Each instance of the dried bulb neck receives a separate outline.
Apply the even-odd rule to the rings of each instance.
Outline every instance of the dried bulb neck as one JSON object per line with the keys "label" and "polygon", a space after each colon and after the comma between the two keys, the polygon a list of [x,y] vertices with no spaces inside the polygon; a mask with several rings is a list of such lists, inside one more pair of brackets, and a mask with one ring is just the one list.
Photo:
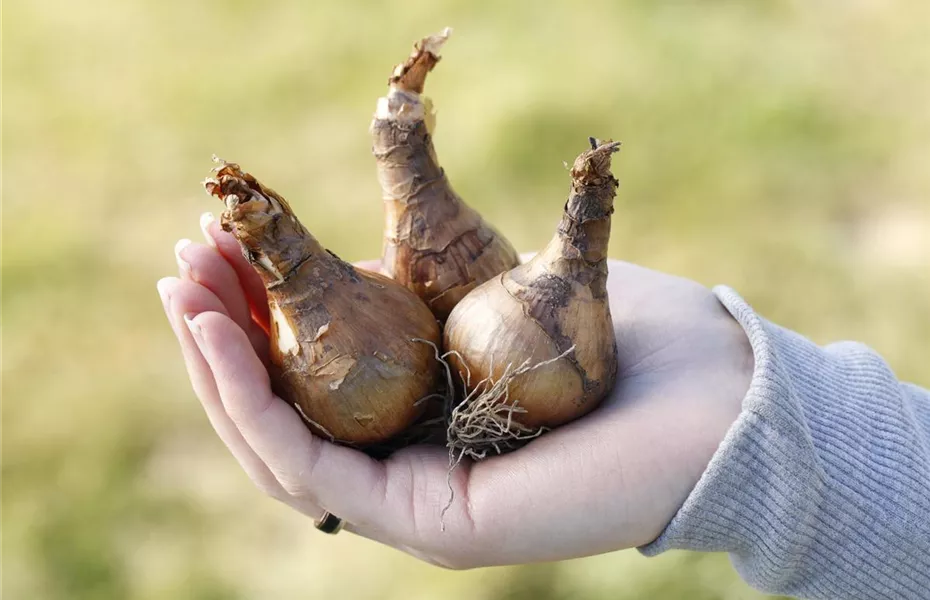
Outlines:
{"label": "dried bulb neck", "polygon": [[607,258],[611,219],[618,181],[610,172],[610,156],[620,147],[618,142],[598,143],[592,139],[592,148],[578,157],[571,170],[572,188],[559,225],[556,239],[562,247],[565,258],[580,259],[590,264],[599,263]]}
{"label": "dried bulb neck", "polygon": [[377,160],[379,181],[383,191],[385,201],[401,208],[433,199],[449,197],[449,194],[425,193],[429,188],[448,185],[444,172],[439,164],[426,123],[422,120],[407,124],[401,124],[395,121],[376,119],[372,124],[373,152]]}
{"label": "dried bulb neck", "polygon": [[426,37],[416,43],[412,52],[405,62],[396,66],[388,81],[392,89],[418,94],[422,93],[426,77],[439,61],[441,49],[451,34],[451,28],[447,27],[443,31]]}
{"label": "dried bulb neck", "polygon": [[589,263],[596,263],[607,258],[613,201],[615,193],[613,189],[600,188],[598,189],[574,190],[567,203],[557,231],[557,238],[565,250],[564,254],[566,258],[581,259]]}
{"label": "dried bulb neck", "polygon": [[242,171],[237,164],[223,162],[217,169],[215,177],[203,182],[207,191],[224,202],[226,208],[221,217],[221,224],[224,230],[231,232],[240,244],[246,257],[257,269],[267,287],[279,284],[291,277],[302,264],[314,259],[329,261],[334,259],[305,228],[296,217],[289,205],[280,195],[263,185],[250,174]]}
{"label": "dried bulb neck", "polygon": [[403,212],[409,205],[453,194],[424,192],[428,188],[448,187],[433,146],[431,133],[435,125],[435,118],[430,101],[422,95],[426,77],[440,60],[439,52],[451,33],[448,27],[439,33],[425,37],[416,43],[413,51],[405,62],[396,66],[388,82],[390,87],[387,96],[379,99],[370,130],[373,141],[373,151],[378,164],[378,174],[389,212]]}
{"label": "dried bulb neck", "polygon": [[420,121],[425,121],[429,132],[434,129],[435,117],[432,104],[428,98],[422,96],[427,75],[440,60],[439,52],[451,33],[451,28],[446,28],[441,32],[424,38],[416,43],[413,51],[406,61],[395,67],[389,80],[389,90],[386,96],[378,100],[374,121],[385,120],[401,124],[411,125]]}
{"label": "dried bulb neck", "polygon": [[417,93],[404,91],[392,88],[386,96],[379,98],[374,117],[376,121],[381,120],[410,125],[420,121],[426,121],[431,131],[432,124],[435,120],[431,100]]}

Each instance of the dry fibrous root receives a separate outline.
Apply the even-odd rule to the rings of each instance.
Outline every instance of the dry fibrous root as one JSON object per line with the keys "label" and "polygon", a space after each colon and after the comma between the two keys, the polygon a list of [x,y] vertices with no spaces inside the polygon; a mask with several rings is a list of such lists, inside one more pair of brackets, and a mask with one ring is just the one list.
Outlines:
{"label": "dry fibrous root", "polygon": [[[457,466],[465,456],[475,460],[484,460],[492,450],[497,455],[514,450],[547,431],[547,426],[529,427],[519,423],[519,416],[528,413],[527,409],[519,405],[519,401],[511,401],[510,385],[515,378],[565,357],[573,351],[574,346],[560,356],[532,365],[528,359],[515,368],[512,362],[507,364],[501,376],[495,380],[488,377],[471,386],[466,382],[464,399],[452,410],[447,427],[447,445],[449,452],[451,469]],[[470,380],[470,373],[465,377]]]}
{"label": "dry fibrous root", "polygon": [[[574,351],[574,346],[557,357],[532,365],[528,359],[515,368],[512,362],[507,364],[500,378],[494,379],[488,377],[471,386],[470,375],[466,370],[463,383],[464,398],[453,407],[446,420],[446,443],[449,459],[447,478],[449,497],[441,513],[440,528],[445,529],[444,516],[454,501],[455,495],[452,480],[453,473],[465,458],[477,461],[484,460],[491,453],[498,455],[515,450],[549,430],[546,426],[530,427],[521,424],[517,419],[528,411],[510,398],[510,386],[515,378],[564,358]],[[438,357],[449,370],[448,358],[458,353],[450,351]],[[452,380],[450,371],[449,376],[450,385]]]}

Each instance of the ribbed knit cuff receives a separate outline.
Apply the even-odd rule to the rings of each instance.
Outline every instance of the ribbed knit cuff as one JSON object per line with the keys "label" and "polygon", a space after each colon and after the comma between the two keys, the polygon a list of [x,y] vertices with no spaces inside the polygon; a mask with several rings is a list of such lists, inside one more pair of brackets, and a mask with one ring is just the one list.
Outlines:
{"label": "ribbed knit cuff", "polygon": [[882,359],[862,344],[843,343],[821,348],[806,339],[762,319],[733,290],[720,286],[713,291],[746,332],[755,355],[755,371],[739,419],[733,424],[697,485],[660,537],[639,551],[651,556],[672,548],[729,552],[737,571],[751,585],[767,592],[814,598],[930,598],[930,453],[927,448],[930,425],[919,416],[930,398],[905,391]]}

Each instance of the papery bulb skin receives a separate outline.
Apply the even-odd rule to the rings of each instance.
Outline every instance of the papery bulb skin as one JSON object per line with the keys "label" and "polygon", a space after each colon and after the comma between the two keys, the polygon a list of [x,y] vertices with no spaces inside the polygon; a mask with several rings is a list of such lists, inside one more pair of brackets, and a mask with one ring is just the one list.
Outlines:
{"label": "papery bulb skin", "polygon": [[394,69],[387,96],[380,99],[370,129],[385,209],[385,221],[382,268],[387,275],[409,288],[427,303],[438,319],[444,321],[454,306],[477,285],[519,264],[519,256],[510,243],[455,193],[437,159],[432,137],[436,125],[431,103],[422,95],[425,77],[439,60],[439,51],[451,31],[447,29],[417,43],[409,59]]}
{"label": "papery bulb skin", "polygon": [[613,203],[618,183],[610,171],[610,158],[620,144],[612,142],[598,144],[592,139],[593,148],[578,156],[572,168],[572,187],[558,230],[548,245],[530,261],[491,279],[466,296],[450,314],[444,329],[444,348],[455,353],[449,358],[464,382],[468,378],[472,387],[483,380],[499,381],[510,364],[512,370],[522,365],[539,366],[516,375],[509,381],[507,402],[523,409],[512,417],[527,428],[556,427],[590,412],[603,400],[615,383],[617,372],[617,350],[607,291],[607,254]]}
{"label": "papery bulb skin", "polygon": [[355,268],[327,250],[305,229],[283,198],[232,163],[223,163],[205,183],[207,191],[223,200],[227,207],[221,218],[222,227],[237,237],[244,254],[265,282],[270,314],[271,374],[274,391],[298,410],[312,431],[338,442],[361,446],[386,441],[411,425],[423,410],[419,401],[433,392],[439,371],[432,346],[412,340],[418,339],[439,343],[439,325],[427,306],[409,290],[386,277]]}

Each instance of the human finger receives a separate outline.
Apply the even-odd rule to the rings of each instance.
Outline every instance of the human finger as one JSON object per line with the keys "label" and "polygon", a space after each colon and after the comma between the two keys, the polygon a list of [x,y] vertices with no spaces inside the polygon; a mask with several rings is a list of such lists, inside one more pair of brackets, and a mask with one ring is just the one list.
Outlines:
{"label": "human finger", "polygon": [[269,314],[265,287],[260,277],[242,254],[241,246],[231,234],[223,230],[212,213],[206,212],[200,217],[200,225],[207,244],[215,247],[231,266],[237,274],[256,322],[267,331],[269,326]]}

